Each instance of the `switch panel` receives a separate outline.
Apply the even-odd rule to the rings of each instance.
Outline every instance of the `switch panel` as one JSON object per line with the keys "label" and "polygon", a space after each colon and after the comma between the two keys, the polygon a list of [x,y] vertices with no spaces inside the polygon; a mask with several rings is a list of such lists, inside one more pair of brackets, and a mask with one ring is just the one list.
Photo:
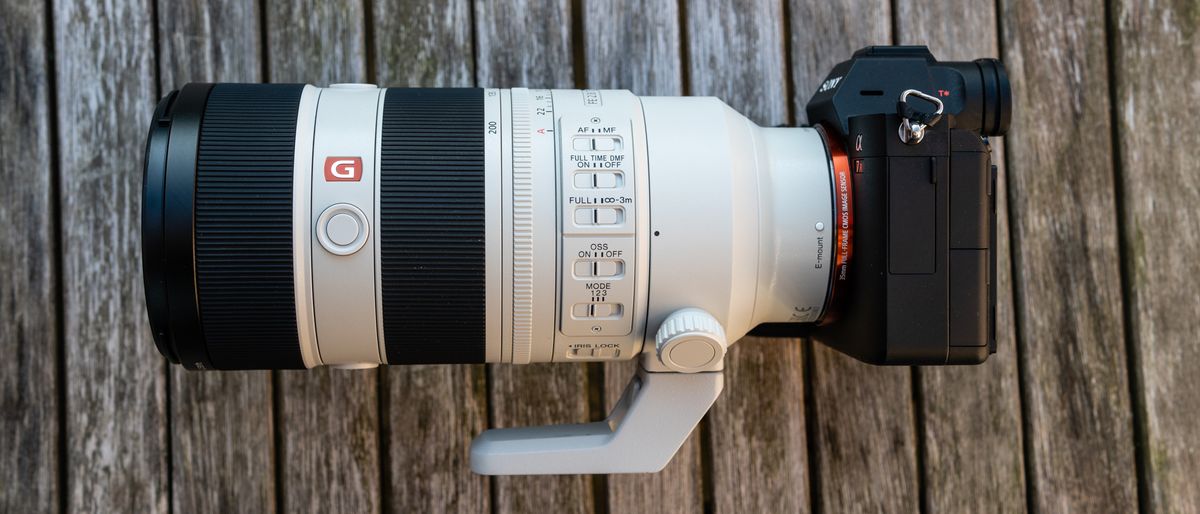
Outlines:
{"label": "switch panel", "polygon": [[[632,128],[630,119],[590,113],[565,114],[560,120],[559,132],[562,138],[562,211],[561,333],[567,336],[591,336],[608,337],[625,336],[631,333],[635,293],[635,277],[631,267],[636,249],[635,226],[636,219],[632,153],[629,144]],[[620,353],[616,348],[605,350],[597,357],[589,348],[568,356],[576,358],[613,358]]]}

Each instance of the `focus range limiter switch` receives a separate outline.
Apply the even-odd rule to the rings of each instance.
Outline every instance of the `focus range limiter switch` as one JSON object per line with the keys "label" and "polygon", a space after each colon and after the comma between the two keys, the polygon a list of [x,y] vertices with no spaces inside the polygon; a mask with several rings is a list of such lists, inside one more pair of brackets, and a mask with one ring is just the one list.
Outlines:
{"label": "focus range limiter switch", "polygon": [[622,209],[618,207],[580,207],[575,210],[575,224],[579,226],[608,226],[621,224],[624,220],[624,214]]}

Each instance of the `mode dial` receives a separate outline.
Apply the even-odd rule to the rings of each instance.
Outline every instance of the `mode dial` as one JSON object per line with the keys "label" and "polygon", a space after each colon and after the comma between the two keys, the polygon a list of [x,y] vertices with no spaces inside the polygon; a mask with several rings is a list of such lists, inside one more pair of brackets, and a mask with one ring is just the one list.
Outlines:
{"label": "mode dial", "polygon": [[656,346],[659,359],[663,365],[672,370],[685,373],[704,371],[722,360],[728,345],[725,333],[719,321],[706,311],[696,308],[684,308],[676,311],[669,315],[660,326],[656,334]]}

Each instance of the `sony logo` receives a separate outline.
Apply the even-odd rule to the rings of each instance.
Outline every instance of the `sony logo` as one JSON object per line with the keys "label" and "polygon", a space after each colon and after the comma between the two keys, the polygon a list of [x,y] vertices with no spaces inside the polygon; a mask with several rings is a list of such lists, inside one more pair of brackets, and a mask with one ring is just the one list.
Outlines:
{"label": "sony logo", "polygon": [[842,79],[842,75],[837,77],[831,78],[824,81],[819,88],[817,93],[822,93],[833,89],[837,86]]}

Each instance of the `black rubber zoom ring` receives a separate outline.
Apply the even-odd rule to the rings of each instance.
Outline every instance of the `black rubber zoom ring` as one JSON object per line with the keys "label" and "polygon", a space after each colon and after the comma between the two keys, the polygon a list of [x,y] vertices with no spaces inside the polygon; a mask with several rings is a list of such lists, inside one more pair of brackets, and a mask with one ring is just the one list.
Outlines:
{"label": "black rubber zoom ring", "polygon": [[212,364],[216,369],[269,369],[304,368],[297,332],[294,288],[292,199],[295,134],[303,85],[221,84],[212,87],[201,124],[196,160],[195,243],[196,280],[201,324]]}
{"label": "black rubber zoom ring", "polygon": [[384,338],[389,364],[448,363],[476,363],[485,361],[485,185],[483,89],[422,89],[390,88],[386,93],[382,121],[380,179],[381,268]]}

